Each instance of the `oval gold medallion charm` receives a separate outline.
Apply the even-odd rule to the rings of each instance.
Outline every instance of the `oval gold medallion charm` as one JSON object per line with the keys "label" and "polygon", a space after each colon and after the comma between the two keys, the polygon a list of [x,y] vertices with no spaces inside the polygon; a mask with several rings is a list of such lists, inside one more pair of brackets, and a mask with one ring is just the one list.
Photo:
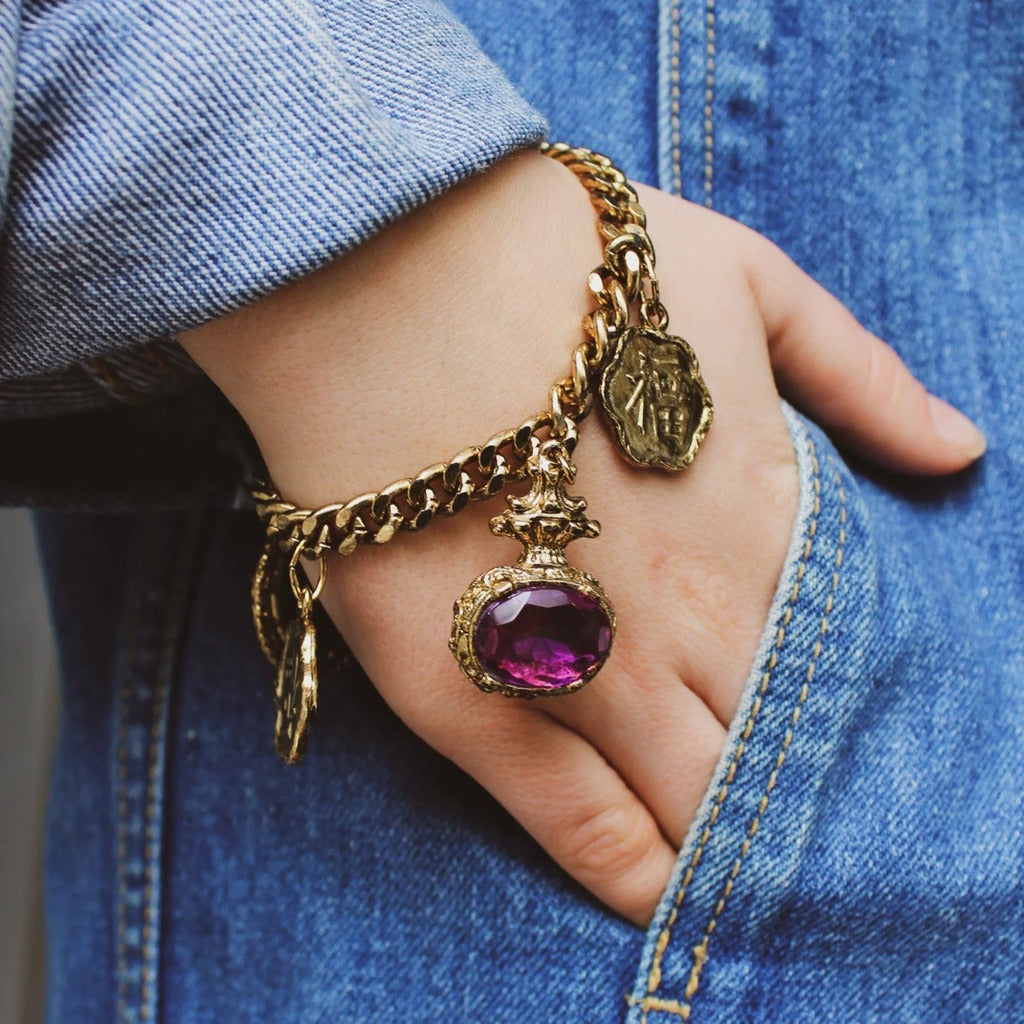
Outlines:
{"label": "oval gold medallion charm", "polygon": [[463,672],[482,691],[527,698],[571,693],[581,688],[599,671],[609,655],[615,627],[615,613],[597,579],[567,563],[563,548],[573,539],[598,536],[600,525],[585,515],[586,500],[566,494],[562,480],[572,480],[576,472],[563,442],[551,439],[542,444],[534,439],[534,450],[525,468],[533,486],[523,498],[510,497],[508,510],[491,520],[492,533],[517,538],[525,547],[518,564],[496,567],[478,576],[454,605],[454,619],[449,645]]}
{"label": "oval gold medallion charm", "polygon": [[618,448],[628,460],[638,466],[680,470],[690,465],[710,427],[713,415],[711,396],[700,373],[697,357],[690,345],[682,339],[650,328],[632,327],[624,332],[601,376],[600,389],[603,407],[614,432]]}
{"label": "oval gold medallion charm", "polygon": [[317,690],[318,686],[315,631],[307,609],[285,629],[283,655],[279,664],[275,687],[276,709],[275,744],[278,754],[290,765],[300,760],[305,751],[309,724],[317,706]]}

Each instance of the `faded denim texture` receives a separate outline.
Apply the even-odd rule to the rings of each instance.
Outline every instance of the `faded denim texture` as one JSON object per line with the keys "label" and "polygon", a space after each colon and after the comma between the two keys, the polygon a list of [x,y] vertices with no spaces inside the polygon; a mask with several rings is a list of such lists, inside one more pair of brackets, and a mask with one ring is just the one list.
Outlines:
{"label": "faded denim texture", "polygon": [[[0,0],[0,192],[4,227],[0,252],[0,501],[50,506],[66,504],[70,492],[82,506],[118,509],[197,495],[221,503],[234,501],[232,455],[196,436],[188,422],[224,424],[229,415],[173,340],[174,333],[206,321],[328,262],[406,211],[543,134],[544,124],[442,4],[426,0],[399,6],[386,0],[356,3],[333,0],[154,0]],[[187,387],[194,414],[182,415],[176,393]],[[82,479],[86,463],[99,472],[99,482]],[[146,462],[169,467],[163,477]]]}
{"label": "faded denim texture", "polygon": [[428,0],[400,7],[380,0],[355,4],[295,0],[242,3],[35,0],[21,11],[15,112],[0,286],[0,376],[34,376],[204,322],[330,260],[399,215],[542,132],[543,124],[443,7]]}
{"label": "faded denim texture", "polygon": [[[1024,809],[1024,554],[1019,517],[1024,498],[1024,189],[1024,18],[1010,0],[910,0],[902,4],[741,0],[531,5],[463,0],[451,5],[531,106],[550,120],[552,135],[607,149],[636,177],[708,202],[769,235],[898,350],[927,385],[980,421],[991,447],[979,467],[947,482],[885,478],[842,456],[813,424],[790,417],[803,489],[789,556],[737,720],[660,909],[646,935],[613,917],[562,875],[489,797],[400,726],[354,665],[326,672],[314,744],[299,770],[283,769],[270,746],[270,675],[251,634],[245,586],[259,540],[253,518],[227,509],[39,519],[65,667],[66,715],[56,771],[48,862],[53,1021],[380,1021],[613,1022],[1004,1022],[1024,1019],[1022,857]],[[461,70],[436,50],[423,72],[439,82]],[[393,204],[414,198],[381,178]],[[381,70],[402,55],[376,50]]]}

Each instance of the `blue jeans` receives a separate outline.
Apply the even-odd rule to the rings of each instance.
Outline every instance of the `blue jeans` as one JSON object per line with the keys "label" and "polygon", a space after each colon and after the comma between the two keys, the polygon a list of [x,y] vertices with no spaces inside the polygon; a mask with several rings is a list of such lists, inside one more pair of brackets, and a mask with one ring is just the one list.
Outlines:
{"label": "blue jeans", "polygon": [[353,663],[326,670],[314,746],[299,769],[285,769],[271,749],[270,673],[256,646],[248,616],[247,581],[260,539],[252,516],[227,510],[149,512],[117,517],[40,516],[39,525],[65,673],[65,714],[56,764],[47,867],[52,1021],[502,1021],[754,1022],[1023,1020],[1024,897],[1024,545],[1018,519],[1024,498],[1024,349],[1023,22],[1011,1],[803,2],[547,3],[527,18],[508,0],[451,4],[560,137],[605,149],[635,177],[710,203],[770,236],[899,351],[925,383],[981,423],[991,447],[977,469],[940,483],[888,478],[845,457],[811,423],[791,418],[803,492],[790,551],[741,707],[662,904],[646,934],[613,917],[565,877],[491,799],[398,723]]}

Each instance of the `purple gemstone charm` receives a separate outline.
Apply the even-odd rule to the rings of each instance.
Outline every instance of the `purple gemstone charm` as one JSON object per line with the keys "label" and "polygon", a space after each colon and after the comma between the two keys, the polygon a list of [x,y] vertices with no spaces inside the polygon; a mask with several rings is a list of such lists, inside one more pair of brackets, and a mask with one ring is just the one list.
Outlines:
{"label": "purple gemstone charm", "polygon": [[492,533],[517,538],[525,548],[517,564],[494,567],[478,576],[455,603],[449,646],[465,675],[481,690],[527,699],[543,695],[565,695],[580,689],[597,673],[609,655],[615,631],[615,612],[596,578],[568,564],[563,549],[573,539],[598,536],[600,525],[586,516],[586,500],[566,494],[563,481],[572,479],[575,471],[564,443],[553,438],[541,443],[533,438],[534,450],[525,467],[532,488],[526,496],[509,498],[509,507],[491,522]]}
{"label": "purple gemstone charm", "polygon": [[507,685],[543,691],[555,691],[578,684],[594,673],[607,656],[611,645],[612,629],[608,616],[598,601],[570,585],[555,583],[536,583],[522,586],[488,604],[477,619],[474,638],[475,655],[487,675]]}

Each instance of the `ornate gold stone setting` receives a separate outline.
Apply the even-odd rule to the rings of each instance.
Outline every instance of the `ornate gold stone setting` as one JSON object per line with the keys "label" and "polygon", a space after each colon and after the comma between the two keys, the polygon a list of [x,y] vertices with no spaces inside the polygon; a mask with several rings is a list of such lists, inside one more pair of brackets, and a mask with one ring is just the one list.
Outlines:
{"label": "ornate gold stone setting", "polygon": [[[586,516],[586,500],[566,493],[563,481],[574,479],[575,468],[562,441],[550,439],[542,443],[535,441],[534,452],[526,466],[532,489],[523,498],[509,497],[509,507],[490,522],[494,534],[515,537],[525,546],[518,564],[494,567],[476,578],[454,605],[449,647],[465,675],[482,691],[526,698],[567,694],[581,689],[602,668],[610,650],[615,628],[615,612],[597,578],[568,564],[563,548],[574,539],[598,536],[601,525]],[[480,629],[483,618],[499,609],[504,601],[528,601],[537,595],[540,605],[555,603],[546,625],[544,608],[527,610],[538,636],[518,636],[517,645],[510,643],[505,664],[517,663],[519,669],[497,670],[482,647]],[[522,651],[532,649],[537,649],[539,664],[524,664]],[[564,635],[577,624],[585,636]]]}

